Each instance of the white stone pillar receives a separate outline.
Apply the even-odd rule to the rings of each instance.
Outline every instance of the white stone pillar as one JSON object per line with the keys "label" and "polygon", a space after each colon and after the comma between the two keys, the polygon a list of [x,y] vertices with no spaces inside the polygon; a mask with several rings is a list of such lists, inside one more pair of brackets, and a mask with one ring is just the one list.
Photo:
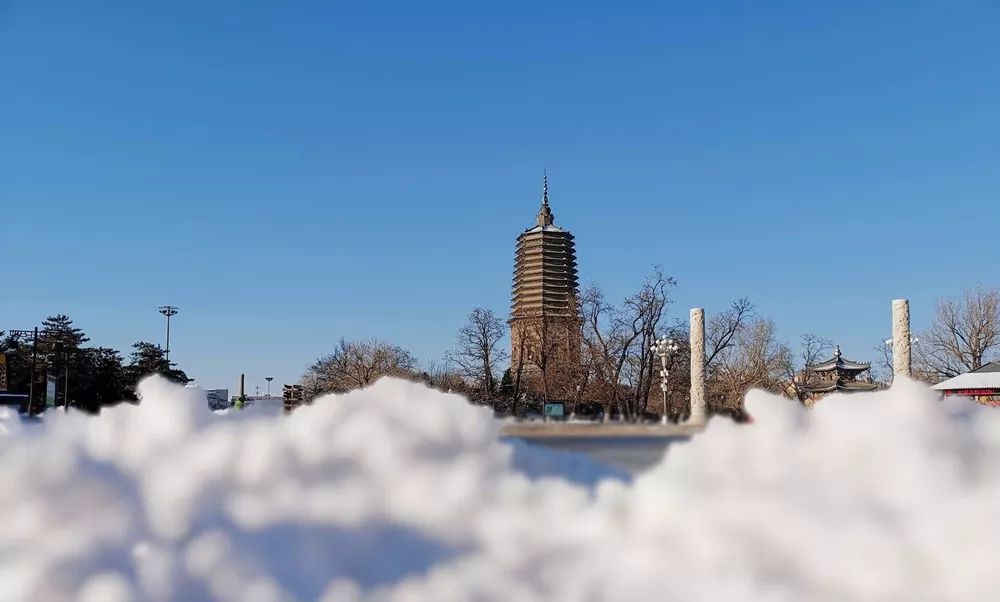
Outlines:
{"label": "white stone pillar", "polygon": [[892,347],[894,376],[903,376],[909,378],[911,374],[911,347],[910,316],[908,300],[904,299],[892,300],[892,316],[893,326]]}
{"label": "white stone pillar", "polygon": [[705,348],[705,325],[704,310],[700,308],[691,308],[690,313],[690,402],[691,412],[689,422],[693,424],[704,424],[706,420]]}

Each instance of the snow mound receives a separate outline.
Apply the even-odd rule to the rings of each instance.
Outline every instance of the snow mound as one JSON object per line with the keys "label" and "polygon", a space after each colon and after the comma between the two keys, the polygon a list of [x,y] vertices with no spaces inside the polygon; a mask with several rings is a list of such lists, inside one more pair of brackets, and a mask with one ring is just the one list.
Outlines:
{"label": "snow mound", "polygon": [[414,383],[385,378],[366,390],[322,398],[284,418],[252,411],[212,415],[202,393],[152,378],[141,383],[142,405],[113,407],[97,418],[60,411],[0,437],[0,589],[6,599],[29,600],[419,600],[769,600],[986,600],[1000,589],[996,509],[1000,507],[1000,413],[959,400],[940,402],[925,388],[905,381],[889,392],[826,398],[810,413],[781,398],[753,391],[746,400],[757,421],[750,427],[714,420],[704,434],[672,447],[666,461],[633,480],[579,457],[498,441],[499,425],[488,411]]}

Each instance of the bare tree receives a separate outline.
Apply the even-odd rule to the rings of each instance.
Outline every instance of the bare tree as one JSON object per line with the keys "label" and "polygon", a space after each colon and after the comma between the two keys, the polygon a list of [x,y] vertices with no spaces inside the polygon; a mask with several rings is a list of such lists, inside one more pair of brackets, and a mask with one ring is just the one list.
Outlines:
{"label": "bare tree", "polygon": [[719,353],[712,372],[714,392],[718,399],[713,411],[728,413],[743,411],[743,399],[748,389],[757,388],[778,393],[784,392],[791,355],[788,346],[777,341],[775,324],[770,319],[757,318],[737,330],[732,344],[728,345]]}
{"label": "bare tree", "polygon": [[517,402],[522,393],[522,382],[527,352],[527,342],[522,335],[518,340],[513,359],[514,376],[513,380],[512,413],[518,415],[518,407]]}
{"label": "bare tree", "polygon": [[735,337],[753,316],[755,308],[752,302],[744,297],[735,300],[731,303],[730,307],[723,311],[710,317],[706,330],[707,347],[706,358],[706,367],[710,367],[719,355],[734,344]]}
{"label": "bare tree", "polygon": [[630,349],[637,334],[628,325],[620,310],[606,301],[601,290],[592,283],[585,291],[582,297],[582,311],[584,318],[584,343],[593,362],[598,379],[605,385],[602,389],[606,396],[603,400],[609,408],[613,405],[621,412],[625,402],[622,381],[622,375]]}
{"label": "bare tree", "polygon": [[675,283],[674,279],[664,275],[660,266],[654,266],[652,274],[645,279],[639,291],[625,299],[620,308],[608,303],[599,289],[592,285],[585,292],[582,299],[585,344],[591,357],[593,373],[604,381],[609,398],[606,403],[614,406],[626,418],[635,419],[645,410],[655,372],[655,356],[650,348],[656,337],[662,316],[669,303],[669,290]]}
{"label": "bare tree", "polygon": [[496,371],[499,364],[507,357],[500,344],[505,332],[504,323],[490,310],[477,307],[468,316],[466,324],[459,329],[455,348],[446,353],[447,360],[456,366],[462,375],[476,383],[483,399],[490,399],[496,392]]}
{"label": "bare tree", "polygon": [[463,373],[455,368],[448,360],[440,362],[430,362],[426,370],[420,374],[420,379],[429,386],[443,392],[460,394],[470,397],[474,389],[468,385]]}
{"label": "bare tree", "polygon": [[344,392],[368,386],[383,376],[393,376],[407,378],[415,378],[416,360],[408,351],[386,342],[375,340],[347,341],[342,339],[332,353],[317,360],[307,371],[303,378],[303,384],[312,396],[327,392]]}
{"label": "bare tree", "polygon": [[1000,291],[979,287],[966,291],[962,299],[945,299],[938,302],[934,322],[921,338],[919,345],[914,346],[916,353],[916,373],[922,373],[931,380],[942,380],[978,368],[995,357],[1000,341]]}
{"label": "bare tree", "polygon": [[833,347],[833,341],[811,333],[805,333],[800,338],[799,366],[797,367],[794,362],[788,361],[786,373],[789,383],[789,393],[794,394],[798,401],[804,402],[808,396],[806,388],[812,377],[811,367],[820,361],[823,355],[829,352]]}
{"label": "bare tree", "polygon": [[892,347],[884,341],[881,342],[872,348],[878,355],[878,361],[872,365],[871,374],[874,379],[885,384],[891,384],[894,377],[894,369],[892,353]]}

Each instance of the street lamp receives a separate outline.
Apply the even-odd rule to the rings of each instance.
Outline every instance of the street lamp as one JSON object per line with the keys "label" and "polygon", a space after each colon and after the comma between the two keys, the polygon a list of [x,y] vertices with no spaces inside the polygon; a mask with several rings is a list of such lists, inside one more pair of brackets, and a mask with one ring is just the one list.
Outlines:
{"label": "street lamp", "polygon": [[269,399],[270,397],[270,385],[271,381],[275,378],[269,376],[268,377],[264,377],[267,383],[267,395]]}
{"label": "street lamp", "polygon": [[160,313],[166,317],[166,338],[165,357],[168,370],[170,365],[169,361],[170,343],[170,318],[180,312],[178,306],[165,305],[158,308],[159,313]]}
{"label": "street lamp", "polygon": [[679,350],[679,345],[671,338],[664,336],[651,346],[651,351],[658,355],[661,361],[661,372],[660,370],[661,382],[660,387],[663,395],[662,416],[662,423],[667,424],[667,392],[668,388],[667,384],[669,375],[668,364],[668,359],[672,359],[673,354]]}

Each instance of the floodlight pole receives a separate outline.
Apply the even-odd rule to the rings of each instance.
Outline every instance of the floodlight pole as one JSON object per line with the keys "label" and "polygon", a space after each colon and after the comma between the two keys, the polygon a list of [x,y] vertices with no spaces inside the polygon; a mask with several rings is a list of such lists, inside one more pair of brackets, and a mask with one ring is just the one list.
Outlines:
{"label": "floodlight pole", "polygon": [[165,305],[158,308],[159,313],[160,313],[166,317],[166,338],[165,357],[167,365],[168,371],[170,367],[169,357],[170,349],[170,318],[180,312],[178,306]]}

